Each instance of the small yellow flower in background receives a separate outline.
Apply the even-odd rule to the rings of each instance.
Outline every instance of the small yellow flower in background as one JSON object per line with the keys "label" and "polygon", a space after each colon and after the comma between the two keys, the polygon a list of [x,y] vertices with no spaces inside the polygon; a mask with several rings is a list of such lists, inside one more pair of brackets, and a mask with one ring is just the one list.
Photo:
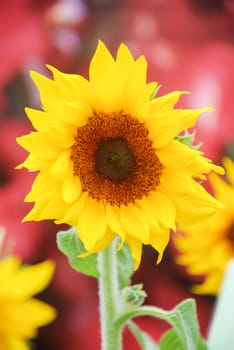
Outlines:
{"label": "small yellow flower in background", "polygon": [[126,46],[122,43],[118,49],[116,61],[112,56],[101,40],[91,61],[88,80],[79,75],[64,74],[49,65],[54,81],[32,71],[32,77],[39,90],[43,107],[43,111],[26,108],[26,113],[37,131],[18,138],[18,142],[30,153],[27,159],[19,167],[39,171],[31,191],[26,197],[26,201],[35,202],[35,206],[24,220],[36,220],[53,219],[57,223],[65,223],[77,227],[78,234],[88,254],[100,251],[110,244],[117,233],[123,242],[129,243],[137,269],[141,259],[142,243],[151,245],[159,252],[158,263],[169,240],[170,229],[175,229],[175,222],[193,223],[213,213],[221,204],[207,193],[195,178],[203,179],[212,170],[222,174],[222,168],[215,166],[199,152],[179,142],[175,137],[186,129],[194,126],[200,114],[208,109],[193,110],[173,109],[183,92],[176,91],[158,98],[153,97],[158,87],[156,82],[147,83],[146,78],[147,63],[143,55],[135,60]]}
{"label": "small yellow flower in background", "polygon": [[56,315],[55,309],[49,305],[39,300],[31,297],[36,293],[40,292],[47,286],[51,279],[54,271],[54,264],[49,260],[33,266],[22,266],[19,258],[15,256],[10,256],[0,260],[0,349],[5,350],[30,350],[27,340],[37,337],[37,328],[46,325],[55,319]]}
{"label": "small yellow flower in background", "polygon": [[225,209],[219,211],[212,217],[196,225],[188,227],[183,227],[184,234],[180,236],[175,236],[175,244],[180,253],[176,259],[177,263],[185,266],[188,272],[192,275],[204,275],[204,281],[200,284],[194,285],[192,288],[193,292],[201,294],[209,294],[214,295],[218,294],[221,286],[225,270],[229,261],[234,258],[234,162],[226,157],[223,162],[226,171],[227,181],[215,174],[210,174],[209,179],[214,192],[215,197],[225,206]]}

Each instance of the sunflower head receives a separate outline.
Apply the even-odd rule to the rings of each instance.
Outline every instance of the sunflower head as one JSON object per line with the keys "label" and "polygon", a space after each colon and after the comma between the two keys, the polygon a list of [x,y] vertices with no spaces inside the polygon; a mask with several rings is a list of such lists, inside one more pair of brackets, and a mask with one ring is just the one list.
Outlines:
{"label": "sunflower head", "polygon": [[203,283],[192,286],[194,293],[215,295],[219,293],[226,267],[230,260],[234,258],[234,162],[230,159],[226,157],[223,161],[226,172],[226,178],[222,178],[215,174],[209,174],[209,181],[213,190],[215,197],[223,204],[225,208],[219,211],[211,217],[193,226],[182,226],[183,235],[175,235],[174,241],[179,253],[176,259],[178,264],[185,266],[190,275],[204,275]]}
{"label": "sunflower head", "polygon": [[26,112],[36,131],[18,138],[18,142],[29,152],[29,157],[18,167],[25,167],[30,170],[37,170],[38,174],[30,192],[26,197],[26,201],[35,202],[34,207],[24,220],[38,220],[51,219],[58,223],[66,223],[77,227],[77,231],[88,253],[93,253],[104,249],[117,234],[123,243],[128,242],[137,268],[140,262],[142,244],[152,245],[158,252],[158,261],[160,261],[164,249],[168,242],[170,229],[175,229],[175,221],[193,223],[212,214],[221,205],[205,191],[195,178],[204,178],[211,170],[222,172],[221,168],[215,166],[199,152],[180,142],[176,136],[188,128],[194,126],[199,115],[207,109],[195,110],[174,109],[174,106],[183,92],[176,91],[160,97],[153,97],[158,87],[156,82],[148,83],[146,77],[147,63],[143,55],[135,60],[126,45],[121,44],[114,59],[104,44],[100,41],[91,61],[88,80],[79,75],[65,74],[48,65],[53,75],[52,80],[32,71],[32,77],[40,92],[43,110],[35,110],[27,108]]}

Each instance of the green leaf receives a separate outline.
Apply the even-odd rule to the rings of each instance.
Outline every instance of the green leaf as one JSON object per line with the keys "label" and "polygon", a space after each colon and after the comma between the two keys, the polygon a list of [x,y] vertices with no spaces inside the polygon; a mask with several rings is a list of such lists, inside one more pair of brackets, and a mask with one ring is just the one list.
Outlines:
{"label": "green leaf", "polygon": [[119,279],[119,286],[121,290],[125,287],[129,286],[131,281],[131,276],[133,275],[134,269],[134,263],[130,249],[128,245],[124,244],[122,248],[122,249],[117,252],[118,275]]}
{"label": "green leaf", "polygon": [[[116,325],[123,325],[130,319],[134,317],[141,316],[152,316],[163,320],[169,323],[173,328],[175,332],[176,336],[175,341],[179,344],[181,344],[181,349],[186,350],[198,350],[198,345],[205,345],[200,341],[199,325],[197,320],[196,305],[194,299],[188,299],[177,305],[174,309],[168,311],[152,306],[144,306],[131,310],[122,313],[115,321]],[[204,346],[200,348],[204,350]]]}
{"label": "green leaf", "polygon": [[[82,254],[86,252],[83,244],[78,235],[75,227],[71,227],[71,228],[65,231],[61,231],[57,233],[57,244],[60,251],[64,253],[67,257],[71,266],[76,270],[87,275],[98,278],[99,274],[97,264],[97,254],[92,254],[85,257],[78,257]],[[125,287],[130,285],[130,279],[134,271],[134,264],[130,249],[128,245],[124,244],[121,250],[117,251],[117,257],[119,284],[121,289]]]}
{"label": "green leaf", "polygon": [[69,253],[69,245],[71,238],[71,237],[73,233],[73,229],[72,227],[66,231],[61,231],[57,232],[56,240],[57,244],[57,245],[59,249],[64,255],[68,255]]}
{"label": "green leaf", "polygon": [[130,321],[128,323],[128,327],[131,331],[141,346],[142,350],[159,350],[158,344],[152,339],[152,337],[145,332],[140,329],[134,322]]}
{"label": "green leaf", "polygon": [[59,250],[65,254],[68,258],[70,264],[75,270],[83,273],[90,276],[97,278],[99,274],[97,268],[97,254],[92,254],[86,257],[79,258],[79,255],[86,252],[86,251],[82,243],[77,234],[75,227],[72,227],[66,231],[61,231],[57,233],[57,243]]}
{"label": "green leaf", "polygon": [[176,306],[170,313],[169,318],[169,322],[173,325],[175,330],[180,338],[184,347],[184,349],[189,350],[197,350],[196,346],[198,342],[199,336],[199,327],[197,317],[195,300],[191,299],[187,299]]}
{"label": "green leaf", "polygon": [[[165,332],[160,341],[160,350],[187,350],[187,347],[184,347],[184,346],[180,338],[175,329],[172,329],[166,332]],[[207,344],[205,342],[202,338],[199,338],[198,341],[196,348],[196,350],[208,350]]]}
{"label": "green leaf", "polygon": [[198,350],[209,350],[208,344],[203,340],[205,339],[199,338],[197,349]]}
{"label": "green leaf", "polygon": [[170,331],[165,332],[160,341],[160,350],[184,350],[184,348],[180,338],[177,333],[174,329],[168,330]]}
{"label": "green leaf", "polygon": [[[168,322],[175,328],[167,332],[162,339],[162,341],[160,344],[160,349],[167,350],[173,349],[184,350],[193,350],[204,349],[205,343],[201,340],[199,330],[199,326],[197,318],[196,305],[194,299],[188,299],[177,305],[174,309],[169,312]],[[171,343],[173,337],[174,347],[170,348],[168,344],[171,340]]]}

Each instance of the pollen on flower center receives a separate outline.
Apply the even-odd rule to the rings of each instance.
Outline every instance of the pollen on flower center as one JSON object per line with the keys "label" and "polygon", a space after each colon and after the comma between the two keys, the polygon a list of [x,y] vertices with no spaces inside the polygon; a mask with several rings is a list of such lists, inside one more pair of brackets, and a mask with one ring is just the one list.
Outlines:
{"label": "pollen on flower center", "polygon": [[73,173],[80,178],[82,190],[87,192],[93,198],[113,205],[117,205],[133,203],[136,199],[140,199],[156,188],[159,183],[162,166],[156,154],[151,141],[148,137],[148,132],[143,123],[141,123],[135,118],[121,111],[109,114],[102,112],[96,112],[88,121],[84,126],[77,128],[77,134],[75,138],[75,142],[71,149],[71,158],[73,162]]}

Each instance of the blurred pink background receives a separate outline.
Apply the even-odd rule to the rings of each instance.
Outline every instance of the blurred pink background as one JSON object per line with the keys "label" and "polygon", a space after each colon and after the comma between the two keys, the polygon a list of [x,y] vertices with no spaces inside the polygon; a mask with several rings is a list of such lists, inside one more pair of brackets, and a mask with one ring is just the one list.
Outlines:
{"label": "blurred pink background", "polygon": [[[55,259],[57,268],[51,286],[39,297],[55,306],[59,313],[58,319],[50,325],[40,330],[39,337],[34,343],[36,350],[72,350],[76,349],[97,350],[100,342],[99,335],[98,304],[95,280],[84,276],[71,270],[65,257],[57,249],[55,241],[56,232],[66,227],[59,227],[50,222],[30,223],[20,223],[31,206],[22,201],[33,180],[33,174],[29,174],[25,171],[15,171],[14,167],[24,159],[27,154],[15,143],[15,138],[30,131],[31,127],[24,114],[24,106],[40,108],[39,96],[29,77],[30,68],[48,75],[45,63],[52,64],[64,72],[77,73],[87,76],[89,61],[96,47],[98,39],[102,39],[114,54],[120,43],[124,42],[128,45],[135,57],[144,53],[148,61],[148,81],[157,81],[162,85],[158,95],[175,90],[188,90],[192,93],[181,98],[180,106],[191,108],[210,106],[214,107],[214,111],[202,115],[197,125],[196,142],[204,141],[202,149],[213,161],[220,164],[223,155],[227,154],[234,158],[234,117],[233,113],[234,69],[234,2],[230,0],[78,0],[9,0],[0,3],[0,202],[0,224],[7,228],[7,240],[6,245],[14,247],[14,252],[22,257],[24,263],[35,263],[46,258]],[[143,282],[148,295],[146,302],[170,309],[185,298],[192,296],[188,289],[192,280],[173,264],[173,252],[169,246],[163,260],[159,266],[154,265],[155,253],[146,246],[140,270],[134,275],[134,282]],[[202,335],[206,336],[214,302],[214,297],[198,296],[197,301],[198,313]],[[136,321],[157,340],[167,327],[165,323],[147,318]],[[139,350],[140,348],[127,330],[124,337],[125,349]]]}

